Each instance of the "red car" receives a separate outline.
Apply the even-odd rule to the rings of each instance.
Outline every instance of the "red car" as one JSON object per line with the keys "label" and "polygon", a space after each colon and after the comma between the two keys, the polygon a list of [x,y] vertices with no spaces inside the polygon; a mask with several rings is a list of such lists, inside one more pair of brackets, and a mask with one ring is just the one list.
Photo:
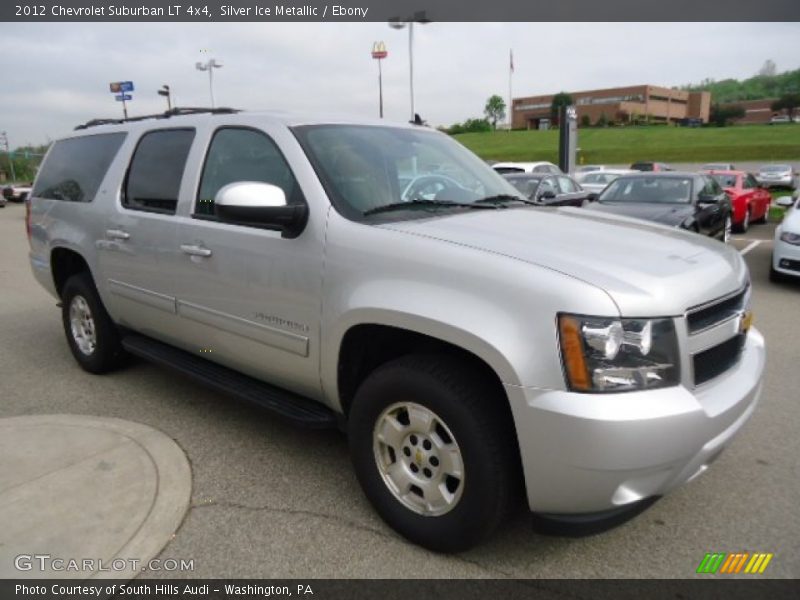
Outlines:
{"label": "red car", "polygon": [[740,233],[746,232],[751,223],[762,223],[766,222],[771,200],[771,194],[758,183],[754,175],[743,171],[705,171],[714,178],[731,198],[733,228]]}

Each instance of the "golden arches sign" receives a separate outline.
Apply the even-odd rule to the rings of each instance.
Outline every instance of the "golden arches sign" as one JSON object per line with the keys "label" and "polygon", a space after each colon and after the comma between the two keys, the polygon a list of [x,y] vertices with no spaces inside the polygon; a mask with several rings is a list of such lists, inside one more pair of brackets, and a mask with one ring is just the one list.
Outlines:
{"label": "golden arches sign", "polygon": [[378,41],[373,44],[372,51],[372,58],[377,59],[382,59],[388,57],[388,52],[386,49],[385,43],[382,41]]}

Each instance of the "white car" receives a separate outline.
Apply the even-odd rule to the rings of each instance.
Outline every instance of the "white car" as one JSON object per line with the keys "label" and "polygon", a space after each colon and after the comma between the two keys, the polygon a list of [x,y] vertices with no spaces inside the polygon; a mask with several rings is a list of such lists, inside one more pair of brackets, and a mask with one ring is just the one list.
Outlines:
{"label": "white car", "polygon": [[708,163],[701,166],[700,171],[735,171],[736,169],[735,165],[728,163]]}
{"label": "white car", "polygon": [[30,194],[32,188],[30,184],[12,184],[5,187],[3,191],[3,195],[7,201],[24,202]]}
{"label": "white car", "polygon": [[586,173],[582,177],[577,178],[582,188],[587,191],[593,193],[599,193],[603,191],[607,185],[615,180],[622,175],[630,174],[636,172],[626,169],[608,169]]}
{"label": "white car", "polygon": [[556,165],[550,162],[542,161],[537,162],[499,162],[492,165],[492,168],[500,174],[515,173],[533,173],[556,174],[563,174],[560,168]]}
{"label": "white car", "polygon": [[787,207],[786,213],[782,221],[775,231],[770,279],[774,281],[781,281],[791,277],[800,278],[800,199],[794,199],[788,196],[780,198],[776,201],[777,205]]}
{"label": "white car", "polygon": [[757,175],[757,181],[762,185],[768,188],[773,187],[783,187],[793,189],[796,187],[795,180],[796,173],[791,165],[785,164],[774,164],[772,165],[765,165],[760,168]]}

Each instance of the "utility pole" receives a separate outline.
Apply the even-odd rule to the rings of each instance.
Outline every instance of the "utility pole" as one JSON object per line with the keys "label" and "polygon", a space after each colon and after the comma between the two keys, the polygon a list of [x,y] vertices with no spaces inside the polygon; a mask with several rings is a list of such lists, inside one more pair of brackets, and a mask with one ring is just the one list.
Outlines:
{"label": "utility pole", "polygon": [[8,158],[12,181],[16,182],[15,168],[14,167],[13,158],[11,154],[7,134],[7,132],[3,131],[0,134],[0,143],[2,143],[5,149]]}

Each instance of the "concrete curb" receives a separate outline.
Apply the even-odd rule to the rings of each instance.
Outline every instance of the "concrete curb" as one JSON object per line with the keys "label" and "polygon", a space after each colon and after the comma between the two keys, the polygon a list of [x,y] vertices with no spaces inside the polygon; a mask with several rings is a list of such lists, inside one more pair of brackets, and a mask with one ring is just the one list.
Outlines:
{"label": "concrete curb", "polygon": [[[119,419],[77,415],[43,415],[3,418],[0,422],[0,578],[96,578],[129,579],[141,574],[149,561],[161,552],[180,525],[190,503],[192,486],[191,470],[186,456],[174,441],[162,432],[141,424]],[[49,555],[47,560],[35,557]]]}

